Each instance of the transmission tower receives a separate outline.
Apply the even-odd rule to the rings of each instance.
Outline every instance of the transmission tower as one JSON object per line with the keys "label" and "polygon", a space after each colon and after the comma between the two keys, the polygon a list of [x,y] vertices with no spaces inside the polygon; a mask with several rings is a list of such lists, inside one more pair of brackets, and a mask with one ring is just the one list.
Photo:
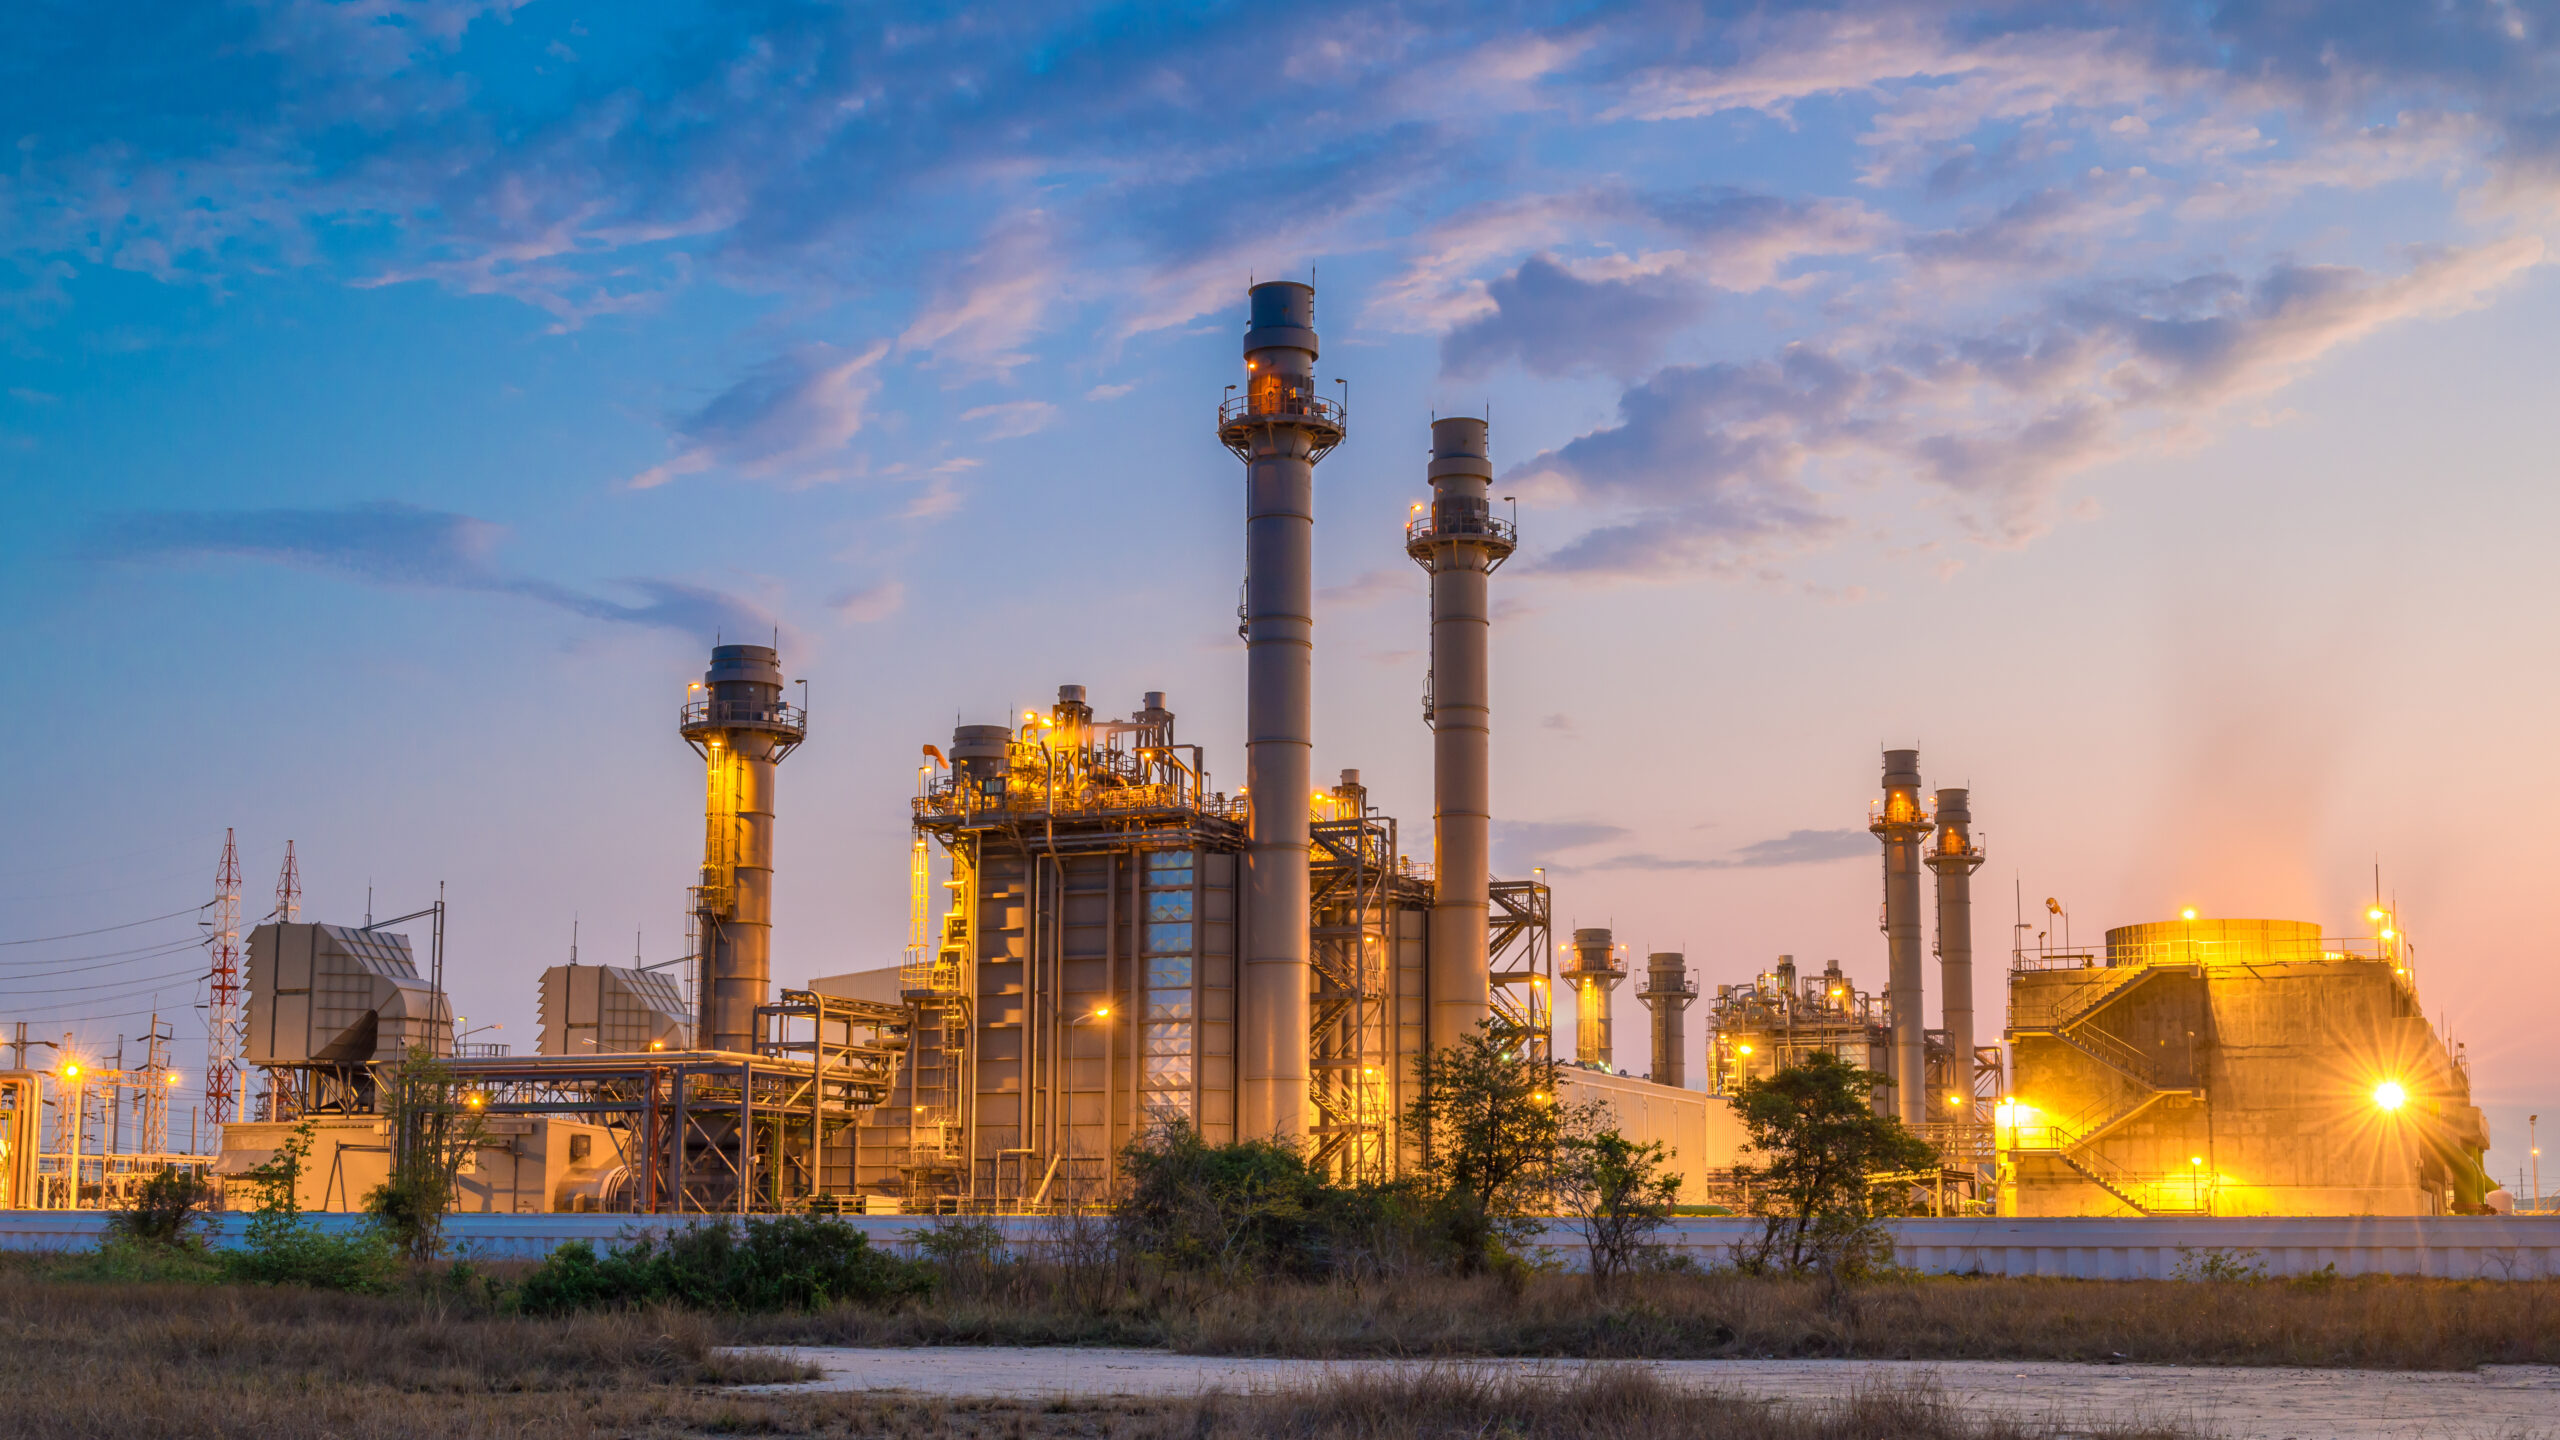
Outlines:
{"label": "transmission tower", "polygon": [[280,923],[293,923],[297,920],[301,890],[293,841],[288,840],[282,868],[277,885],[276,918]]}
{"label": "transmission tower", "polygon": [[207,1120],[217,1126],[240,1118],[237,1107],[245,1078],[241,1071],[242,1029],[239,936],[240,875],[234,830],[226,829],[226,843],[217,869],[214,928],[211,939],[210,996],[207,1061],[204,1098]]}

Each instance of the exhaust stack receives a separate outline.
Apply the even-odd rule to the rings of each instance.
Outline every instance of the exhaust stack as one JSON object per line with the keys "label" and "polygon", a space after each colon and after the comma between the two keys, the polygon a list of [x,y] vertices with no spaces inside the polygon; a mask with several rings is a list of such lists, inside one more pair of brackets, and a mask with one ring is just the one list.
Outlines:
{"label": "exhaust stack", "polygon": [[1918,799],[1921,782],[1916,749],[1884,751],[1884,797],[1869,826],[1884,848],[1884,912],[1882,928],[1887,938],[1889,966],[1888,1003],[1890,1013],[1895,1114],[1908,1126],[1918,1127],[1928,1116],[1925,1076],[1925,1026],[1920,916],[1921,847],[1932,826]]}
{"label": "exhaust stack", "polygon": [[783,702],[785,680],[774,647],[723,644],[712,651],[710,667],[680,712],[680,732],[706,762],[705,849],[699,882],[692,893],[701,979],[695,1043],[720,1051],[751,1052],[756,1038],[754,1008],[769,1001],[775,767],[805,739],[805,713]]}
{"label": "exhaust stack", "polygon": [[1613,1070],[1613,1042],[1611,1016],[1611,994],[1627,974],[1616,961],[1612,930],[1605,928],[1583,928],[1573,931],[1573,962],[1562,976],[1575,990],[1577,1013],[1576,1060],[1607,1070]]}
{"label": "exhaust stack", "polygon": [[1959,1135],[1971,1126],[1974,1110],[1974,1010],[1970,878],[1987,858],[1970,833],[1969,790],[1956,788],[1937,790],[1937,841],[1925,861],[1936,874],[1937,930],[1941,980],[1943,1025],[1951,1063],[1949,1097],[1929,1107],[1959,1127]]}
{"label": "exhaust stack", "polygon": [[1651,1012],[1652,1046],[1652,1080],[1673,1089],[1685,1087],[1685,1011],[1698,997],[1698,991],[1690,984],[1683,953],[1657,952],[1648,957],[1647,988],[1637,994]]}
{"label": "exhaust stack", "polygon": [[1247,466],[1247,569],[1242,626],[1248,650],[1247,763],[1248,822],[1238,1043],[1240,1136],[1297,1140],[1307,1129],[1310,1005],[1309,866],[1312,753],[1312,477],[1314,464],[1343,439],[1341,406],[1318,394],[1312,371],[1318,356],[1311,285],[1268,281],[1250,289],[1250,327],[1242,340],[1246,374],[1239,393],[1221,403],[1219,437]]}
{"label": "exhaust stack", "polygon": [[1431,662],[1424,717],[1434,731],[1434,900],[1429,929],[1428,982],[1430,1001],[1427,1041],[1434,1050],[1455,1044],[1490,1015],[1489,943],[1490,819],[1489,576],[1516,548],[1514,528],[1491,513],[1488,424],[1483,419],[1449,418],[1432,423],[1431,501],[1407,522],[1407,552],[1431,577]]}

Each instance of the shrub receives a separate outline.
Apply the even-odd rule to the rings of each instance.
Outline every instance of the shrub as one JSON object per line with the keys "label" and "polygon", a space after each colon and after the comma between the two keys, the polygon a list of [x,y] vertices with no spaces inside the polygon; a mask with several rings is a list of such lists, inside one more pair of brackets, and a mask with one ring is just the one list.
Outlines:
{"label": "shrub", "polygon": [[1186,1123],[1176,1121],[1132,1141],[1121,1153],[1126,1189],[1114,1212],[1115,1228],[1127,1252],[1172,1269],[1239,1275],[1273,1274],[1312,1275],[1325,1269],[1328,1186],[1296,1147],[1267,1139],[1210,1144]]}
{"label": "shrub", "polygon": [[1682,1181],[1661,1171],[1669,1156],[1662,1143],[1629,1141],[1613,1128],[1566,1142],[1562,1161],[1565,1203],[1585,1238],[1594,1288],[1606,1289],[1615,1276],[1657,1255],[1661,1248],[1651,1237],[1668,1221]]}
{"label": "shrub", "polygon": [[931,1290],[932,1270],[871,1247],[865,1234],[837,1220],[786,1216],[699,1224],[660,1238],[638,1235],[600,1254],[587,1241],[564,1244],[522,1280],[515,1293],[516,1308],[534,1315],[663,1303],[705,1310],[758,1311],[817,1308],[837,1303],[879,1304]]}
{"label": "shrub", "polygon": [[346,1235],[325,1234],[303,1219],[299,1204],[300,1177],[312,1143],[313,1125],[307,1120],[289,1133],[273,1158],[243,1176],[262,1195],[241,1247],[220,1252],[222,1278],[240,1283],[301,1286],[366,1293],[388,1292],[398,1280],[399,1262],[392,1244],[373,1228]]}
{"label": "shrub", "polygon": [[388,1179],[365,1196],[364,1205],[376,1228],[411,1261],[429,1261],[442,1252],[444,1220],[452,1205],[455,1177],[482,1137],[486,1119],[476,1105],[465,1101],[464,1090],[449,1068],[425,1046],[413,1047],[383,1087],[383,1109],[392,1134],[392,1162]]}
{"label": "shrub", "polygon": [[145,1178],[128,1205],[115,1212],[108,1224],[109,1242],[148,1247],[201,1249],[204,1245],[196,1227],[212,1196],[209,1184],[193,1170],[169,1168]]}

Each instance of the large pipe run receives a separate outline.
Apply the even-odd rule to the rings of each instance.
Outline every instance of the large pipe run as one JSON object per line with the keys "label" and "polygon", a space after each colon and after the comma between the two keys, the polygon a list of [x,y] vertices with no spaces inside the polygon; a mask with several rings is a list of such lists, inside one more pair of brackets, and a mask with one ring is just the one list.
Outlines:
{"label": "large pipe run", "polygon": [[1685,1011],[1698,997],[1698,991],[1689,981],[1683,953],[1657,952],[1648,957],[1647,986],[1637,996],[1651,1011],[1653,1082],[1674,1088],[1685,1087]]}
{"label": "large pipe run", "polygon": [[1247,572],[1242,622],[1248,650],[1247,743],[1248,819],[1239,1029],[1239,1134],[1295,1140],[1305,1134],[1308,1097],[1310,958],[1309,830],[1312,789],[1312,466],[1342,438],[1340,408],[1316,393],[1317,334],[1312,325],[1313,287],[1293,282],[1269,282],[1252,287],[1242,392],[1221,404],[1220,439],[1247,464]]}
{"label": "large pipe run", "polygon": [[1435,1050],[1455,1044],[1489,1016],[1490,796],[1489,577],[1516,545],[1511,527],[1491,514],[1488,424],[1480,419],[1452,418],[1433,421],[1430,509],[1407,522],[1407,551],[1430,576],[1431,666],[1425,717],[1434,730],[1434,899],[1428,934],[1429,1045]]}
{"label": "large pipe run", "polygon": [[1894,1111],[1907,1126],[1918,1126],[1928,1119],[1925,1073],[1924,967],[1920,913],[1921,848],[1932,826],[1918,799],[1921,782],[1916,749],[1884,751],[1884,798],[1869,827],[1882,843],[1884,868],[1884,930],[1888,945]]}
{"label": "large pipe run", "polygon": [[693,895],[701,969],[697,1042],[722,1051],[751,1052],[755,1039],[754,1010],[769,1000],[775,766],[805,737],[805,715],[783,702],[784,680],[775,648],[755,645],[720,645],[713,650],[709,669],[681,712],[680,732],[706,761],[705,847],[701,877]]}
{"label": "large pipe run", "polygon": [[1959,787],[1937,790],[1937,842],[1925,860],[1936,876],[1937,926],[1944,1031],[1950,1059],[1949,1095],[1931,1109],[1960,1127],[1969,1127],[1973,1116],[1974,1062],[1974,1015],[1970,878],[1987,858],[1971,836],[1968,791]]}

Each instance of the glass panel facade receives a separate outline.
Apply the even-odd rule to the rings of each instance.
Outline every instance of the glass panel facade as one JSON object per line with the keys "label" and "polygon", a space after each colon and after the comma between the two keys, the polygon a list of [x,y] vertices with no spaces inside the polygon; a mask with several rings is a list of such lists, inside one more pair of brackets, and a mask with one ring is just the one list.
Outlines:
{"label": "glass panel facade", "polygon": [[1143,910],[1145,988],[1142,1077],[1142,1100],[1150,1117],[1193,1120],[1196,1038],[1193,996],[1195,941],[1192,855],[1188,852],[1154,852],[1145,856]]}

